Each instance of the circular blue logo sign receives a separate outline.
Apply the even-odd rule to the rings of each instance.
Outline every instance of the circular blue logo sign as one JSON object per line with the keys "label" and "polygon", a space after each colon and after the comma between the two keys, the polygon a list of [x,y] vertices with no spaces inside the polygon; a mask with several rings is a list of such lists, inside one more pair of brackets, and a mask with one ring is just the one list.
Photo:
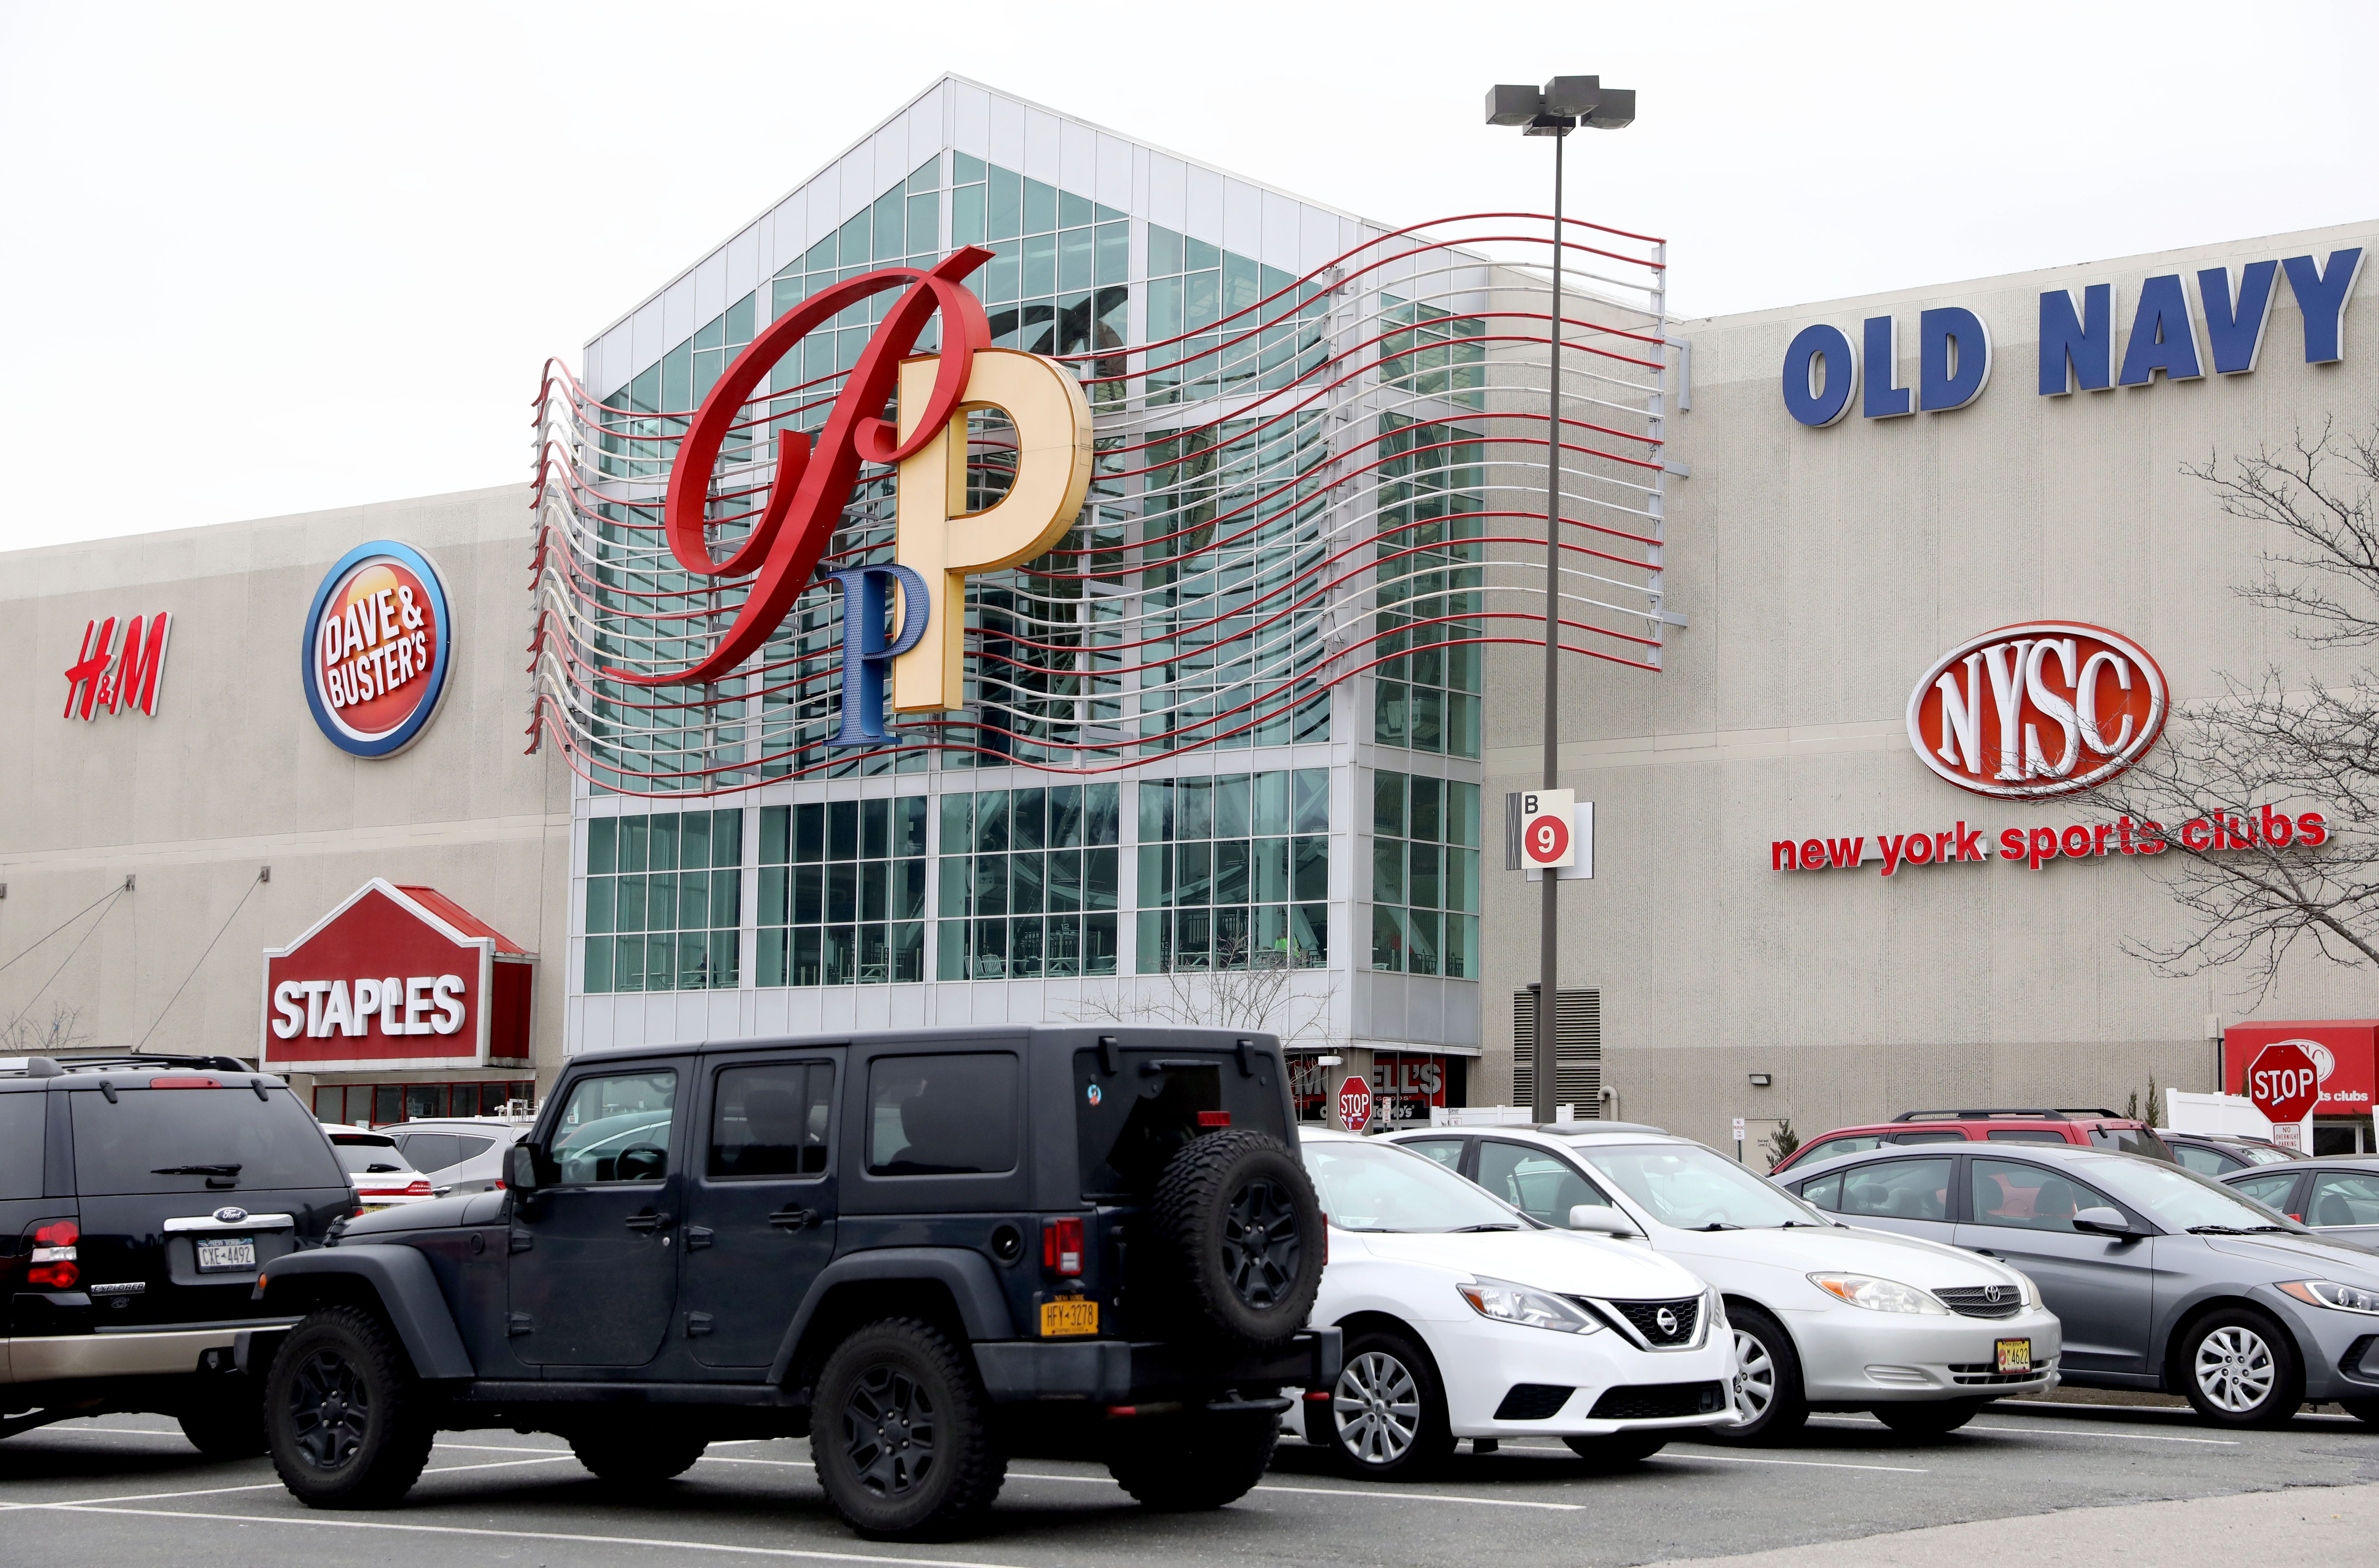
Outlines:
{"label": "circular blue logo sign", "polygon": [[407,544],[379,539],[356,547],[335,563],[318,589],[306,621],[301,655],[302,681],[312,716],[326,738],[354,756],[378,758],[395,755],[415,742],[437,713],[451,674],[453,627],[443,583],[429,558]]}

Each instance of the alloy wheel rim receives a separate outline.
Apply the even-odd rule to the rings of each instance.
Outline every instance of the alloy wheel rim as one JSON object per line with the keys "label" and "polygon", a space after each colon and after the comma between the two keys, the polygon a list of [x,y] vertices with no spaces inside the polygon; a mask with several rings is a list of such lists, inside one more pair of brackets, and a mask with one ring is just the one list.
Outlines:
{"label": "alloy wheel rim", "polygon": [[350,1463],[360,1450],[368,1430],[371,1413],[370,1391],[355,1365],[333,1349],[317,1349],[300,1364],[291,1388],[288,1405],[295,1430],[295,1445],[306,1463],[317,1470],[334,1471]]}
{"label": "alloy wheel rim", "polygon": [[1354,1357],[1342,1370],[1333,1393],[1332,1414],[1340,1445],[1360,1463],[1374,1465],[1392,1465],[1410,1452],[1418,1437],[1421,1415],[1418,1380],[1400,1359],[1386,1352],[1371,1351]]}
{"label": "alloy wheel rim", "polygon": [[899,1497],[924,1484],[935,1458],[936,1423],[931,1397],[913,1376],[896,1367],[881,1365],[865,1369],[846,1398],[841,1417],[845,1452],[860,1486],[881,1498]]}
{"label": "alloy wheel rim", "polygon": [[1733,1381],[1738,1406],[1747,1412],[1736,1426],[1752,1427],[1766,1417],[1776,1394],[1776,1364],[1763,1342],[1739,1327],[1733,1332],[1739,1366]]}
{"label": "alloy wheel rim", "polygon": [[1280,1183],[1261,1176],[1243,1185],[1233,1195],[1223,1220],[1223,1253],[1233,1293],[1246,1307],[1259,1311],[1273,1309],[1289,1297],[1295,1288],[1303,1249],[1295,1208]]}
{"label": "alloy wheel rim", "polygon": [[2228,1325],[2216,1330],[2198,1342],[2194,1369],[2199,1389],[2215,1406],[2232,1415],[2247,1414],[2262,1405],[2271,1397],[2276,1380],[2276,1363],[2270,1347],[2260,1334],[2243,1326]]}

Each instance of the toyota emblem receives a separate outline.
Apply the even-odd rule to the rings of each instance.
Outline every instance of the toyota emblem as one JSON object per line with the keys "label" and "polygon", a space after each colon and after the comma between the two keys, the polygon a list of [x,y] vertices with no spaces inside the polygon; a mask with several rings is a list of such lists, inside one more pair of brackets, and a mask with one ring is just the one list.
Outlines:
{"label": "toyota emblem", "polygon": [[218,1224],[229,1225],[240,1224],[248,1218],[248,1212],[237,1206],[226,1206],[214,1211],[212,1217]]}
{"label": "toyota emblem", "polygon": [[1671,1309],[1663,1308],[1657,1312],[1654,1321],[1660,1333],[1666,1337],[1674,1337],[1680,1332],[1680,1322],[1675,1313]]}
{"label": "toyota emblem", "polygon": [[1999,1304],[2003,1298],[2004,1287],[1997,1285],[1984,1286],[1982,1293],[1983,1300],[1989,1304]]}

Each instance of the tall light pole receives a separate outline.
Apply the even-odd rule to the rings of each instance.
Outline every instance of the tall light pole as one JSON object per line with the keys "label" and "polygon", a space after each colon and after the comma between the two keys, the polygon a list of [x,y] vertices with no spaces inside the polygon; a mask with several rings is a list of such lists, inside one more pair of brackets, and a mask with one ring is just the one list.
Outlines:
{"label": "tall light pole", "polygon": [[[1564,224],[1564,149],[1567,135],[1581,123],[1594,129],[1619,129],[1635,118],[1635,90],[1602,88],[1598,76],[1557,77],[1540,89],[1524,85],[1493,86],[1486,97],[1486,122],[1491,125],[1521,127],[1523,135],[1554,139],[1553,247],[1550,341],[1543,694],[1543,788],[1558,788],[1559,755],[1560,547],[1562,448],[1562,365]],[[1532,1117],[1540,1124],[1554,1121],[1558,947],[1558,876],[1549,867],[1541,873],[1540,976],[1534,1007]]]}

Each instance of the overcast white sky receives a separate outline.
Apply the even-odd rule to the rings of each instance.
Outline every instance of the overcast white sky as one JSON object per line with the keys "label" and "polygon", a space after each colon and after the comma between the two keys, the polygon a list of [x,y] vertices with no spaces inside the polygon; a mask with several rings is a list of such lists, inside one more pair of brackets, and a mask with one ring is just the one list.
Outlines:
{"label": "overcast white sky", "polygon": [[2379,5],[2308,3],[1679,5],[1656,0],[1332,5],[800,4],[141,5],[0,3],[0,549],[291,513],[525,479],[537,374],[719,242],[947,69],[1289,190],[1397,223],[1465,210],[1547,205],[1549,145],[1480,125],[1486,86],[1578,71],[1640,91],[1636,127],[1573,142],[1572,211],[1670,236],[1679,314],[1731,311],[2367,218],[2379,211],[2379,120],[2365,78],[2379,52]]}

